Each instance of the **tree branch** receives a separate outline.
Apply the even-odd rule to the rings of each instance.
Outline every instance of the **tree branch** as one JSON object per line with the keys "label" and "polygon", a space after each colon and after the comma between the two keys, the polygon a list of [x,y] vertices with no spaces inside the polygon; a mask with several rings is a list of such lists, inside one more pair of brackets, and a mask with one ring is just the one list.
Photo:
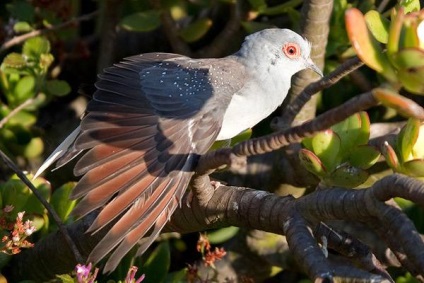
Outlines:
{"label": "tree branch", "polygon": [[[333,5],[333,0],[307,0],[309,1],[304,1],[301,12],[301,27],[302,35],[306,37],[311,43],[312,48],[311,53],[311,58],[320,69],[323,69],[325,64],[325,54],[330,27],[329,26]],[[312,70],[305,70],[298,73],[293,77],[290,91],[287,100],[289,102],[296,98],[301,92],[301,91],[311,83],[316,80],[317,75],[313,75]],[[303,111],[297,112],[298,119],[300,122],[312,119],[315,115],[317,98],[315,98],[306,103]],[[282,109],[283,113],[286,111],[284,107]]]}
{"label": "tree branch", "polygon": [[[299,199],[277,196],[271,193],[245,188],[221,186],[215,189],[213,195],[205,205],[201,205],[197,199],[193,200],[190,207],[185,205],[176,210],[165,230],[186,233],[228,226],[236,226],[262,230],[279,234],[285,234],[291,251],[311,278],[328,278],[330,270],[334,271],[333,275],[348,278],[380,278],[380,282],[384,281],[383,277],[374,277],[378,274],[383,275],[376,270],[370,272],[355,268],[347,263],[335,263],[327,260],[307,226],[325,220],[337,219],[363,222],[378,232],[380,236],[398,256],[404,256],[400,259],[409,272],[422,277],[424,270],[424,243],[413,225],[402,212],[390,205],[384,203],[380,196],[385,196],[380,191],[394,192],[394,196],[403,196],[423,206],[424,194],[424,184],[407,177],[394,175],[378,182],[370,188],[361,190],[336,188],[319,190]],[[42,256],[43,249],[57,245],[56,241],[62,242],[63,238],[57,233],[43,240],[33,249],[25,251],[15,257],[11,268],[21,277],[13,277],[13,280],[34,278],[33,273],[40,265],[38,258]],[[95,215],[90,215],[90,220],[77,222],[67,227],[73,238],[79,238],[78,244],[86,254],[109,228],[107,228],[89,237],[83,233]],[[74,266],[66,261],[67,270],[63,266],[59,267],[55,263],[63,263],[59,258],[69,253],[69,247],[62,247],[60,255],[56,252],[43,257],[43,264],[49,267],[50,276],[71,270]],[[16,271],[16,262],[20,260],[25,260],[25,266],[19,265],[19,271]],[[413,187],[407,194],[402,192],[404,187]],[[183,199],[182,204],[186,203],[187,199]]]}
{"label": "tree branch", "polygon": [[98,15],[98,10],[94,12],[90,13],[70,20],[55,26],[48,27],[44,29],[31,31],[31,32],[23,34],[19,36],[16,36],[2,44],[0,48],[0,52],[4,51],[16,45],[20,44],[26,40],[30,38],[44,34],[48,32],[49,32],[61,29],[71,25],[76,24],[82,21],[86,21],[90,20],[96,16]]}
{"label": "tree branch", "polygon": [[97,63],[97,73],[101,73],[105,67],[111,66],[114,62],[114,60],[116,45],[116,31],[117,25],[120,19],[120,15],[122,8],[123,4],[123,0],[106,0],[99,3],[102,5],[101,12],[100,37],[100,48],[99,57]]}
{"label": "tree branch", "polygon": [[36,100],[36,96],[35,98],[32,98],[28,99],[18,106],[12,110],[4,117],[0,121],[0,129],[3,128],[6,123],[15,115],[22,110],[28,106],[29,106]]}

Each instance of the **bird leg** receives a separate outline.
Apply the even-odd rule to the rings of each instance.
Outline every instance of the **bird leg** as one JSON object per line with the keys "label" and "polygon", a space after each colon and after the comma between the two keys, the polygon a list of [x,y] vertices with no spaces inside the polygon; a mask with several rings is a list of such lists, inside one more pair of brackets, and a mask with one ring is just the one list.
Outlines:
{"label": "bird leg", "polygon": [[[195,173],[192,178],[190,186],[192,189],[189,193],[187,200],[191,203],[193,196],[193,192],[198,199],[201,205],[207,204],[213,195],[214,191],[222,184],[216,181],[211,181],[209,175],[213,173],[216,169],[223,165],[226,165],[230,168],[237,169],[246,166],[247,160],[245,156],[238,156],[232,153],[230,148],[225,148],[215,151],[209,152],[199,158],[196,168]],[[189,203],[186,204],[190,207]]]}

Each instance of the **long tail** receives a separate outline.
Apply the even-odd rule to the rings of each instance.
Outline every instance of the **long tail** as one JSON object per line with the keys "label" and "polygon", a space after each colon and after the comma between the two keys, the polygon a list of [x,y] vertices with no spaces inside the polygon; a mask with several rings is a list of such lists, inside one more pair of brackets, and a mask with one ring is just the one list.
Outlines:
{"label": "long tail", "polygon": [[[49,167],[55,162],[67,153],[80,133],[80,126],[78,126],[53,152],[44,162],[40,167],[35,174],[33,178],[34,179],[38,177]],[[75,155],[64,163],[61,164],[52,170],[55,170],[61,167],[78,155],[79,154],[75,154]]]}

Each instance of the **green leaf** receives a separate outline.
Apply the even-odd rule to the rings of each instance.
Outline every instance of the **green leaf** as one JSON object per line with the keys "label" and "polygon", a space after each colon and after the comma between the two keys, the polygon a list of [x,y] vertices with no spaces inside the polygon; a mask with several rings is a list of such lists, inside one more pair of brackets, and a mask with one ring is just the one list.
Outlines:
{"label": "green leaf", "polygon": [[21,21],[16,23],[15,23],[13,28],[16,33],[25,33],[31,31],[32,29],[31,25],[27,22]]}
{"label": "green leaf", "polygon": [[388,142],[385,142],[382,147],[381,149],[383,156],[384,156],[387,163],[394,171],[398,172],[401,170],[399,161],[395,151],[389,144]]}
{"label": "green leaf", "polygon": [[420,127],[419,128],[419,132],[418,137],[412,150],[412,154],[414,157],[415,158],[424,158],[424,123],[421,123]]}
{"label": "green leaf", "polygon": [[380,13],[374,10],[370,10],[372,11],[368,11],[365,15],[365,19],[368,27],[373,36],[381,43],[387,43],[389,30],[390,22],[387,18],[383,17]]}
{"label": "green leaf", "polygon": [[54,59],[53,55],[49,53],[50,54],[41,54],[39,58],[39,66],[43,71],[45,73],[54,60]]}
{"label": "green leaf", "polygon": [[264,29],[271,28],[275,27],[275,26],[268,23],[257,22],[249,21],[242,21],[241,24],[245,31],[249,34],[251,34],[259,31]]}
{"label": "green leaf", "polygon": [[170,250],[169,243],[166,241],[160,243],[158,247],[151,253],[143,267],[141,268],[142,272],[146,276],[142,283],[152,283],[163,282],[169,269],[170,265]]}
{"label": "green leaf", "polygon": [[420,1],[418,0],[401,0],[400,2],[399,0],[399,5],[405,8],[405,13],[416,12],[420,10]]}
{"label": "green leaf", "polygon": [[[364,132],[362,129],[362,117],[360,113],[356,113],[343,121],[333,126],[332,127],[333,131],[340,137],[341,144],[340,145],[340,152],[344,154],[348,154],[354,147],[358,145],[363,144],[364,140]],[[366,127],[365,130],[366,132]]]}
{"label": "green leaf", "polygon": [[377,162],[380,156],[380,152],[374,147],[369,145],[360,145],[351,151],[351,153],[348,157],[348,161],[352,166],[357,167],[363,169],[367,169],[369,168]]}
{"label": "green leaf", "polygon": [[305,149],[301,149],[299,152],[299,157],[302,164],[307,170],[316,175],[320,177],[326,176],[327,170],[321,161],[312,151]]}
{"label": "green leaf", "polygon": [[271,7],[267,7],[261,11],[260,10],[261,14],[271,16],[279,15],[290,12],[291,11],[298,6],[304,1],[302,0],[289,0],[282,4],[276,5]]}
{"label": "green leaf", "polygon": [[[4,270],[2,269],[9,263],[12,258],[12,255],[9,255],[5,253],[0,253],[0,270]],[[4,279],[3,283],[7,283],[8,281],[4,278],[6,277],[1,278],[4,275],[1,275],[0,278],[0,279]],[[30,282],[33,283],[35,282]],[[21,283],[20,281],[19,283]]]}
{"label": "green leaf", "polygon": [[28,112],[24,110],[21,110],[11,117],[7,124],[11,126],[15,126],[19,125],[25,127],[29,127],[35,124],[37,120],[37,118],[35,115],[35,114]]}
{"label": "green leaf", "polygon": [[351,8],[346,11],[345,20],[348,36],[358,56],[366,65],[385,76],[390,82],[395,83],[397,82],[397,77],[395,72],[377,40],[373,37],[367,27],[363,14],[357,8]]}
{"label": "green leaf", "polygon": [[401,39],[400,46],[401,49],[408,48],[419,47],[419,38],[417,32],[417,26],[415,25],[404,25],[402,31],[402,35]]}
{"label": "green leaf", "polygon": [[227,139],[229,140],[219,140],[215,141],[209,150],[210,151],[216,150],[222,148],[229,147],[231,144],[231,139]]}
{"label": "green leaf", "polygon": [[215,231],[211,232],[208,233],[208,238],[211,244],[219,244],[224,242],[227,241],[232,238],[238,233],[239,229],[239,227],[235,227],[231,226],[230,227],[222,228]]}
{"label": "green leaf", "polygon": [[396,64],[397,67],[401,69],[423,67],[424,65],[424,51],[418,48],[405,48],[393,55],[393,60]]}
{"label": "green leaf", "polygon": [[[29,214],[33,213],[37,214],[42,215],[46,212],[44,207],[35,195],[31,192],[25,207],[25,211]],[[44,199],[48,201],[50,198],[51,192],[51,188],[52,190],[50,183],[44,179],[40,178],[38,179],[37,179],[32,182],[35,187],[36,187],[37,191],[41,194]],[[32,176],[28,176],[29,178]]]}
{"label": "green leaf", "polygon": [[42,153],[44,149],[44,144],[43,140],[39,137],[34,137],[36,138],[32,138],[30,142],[26,145],[23,151],[23,156],[29,159],[32,159],[40,156]]}
{"label": "green leaf", "polygon": [[231,142],[230,145],[232,146],[236,144],[247,140],[251,138],[252,134],[252,129],[250,128],[246,130],[235,136],[236,137],[231,138]]}
{"label": "green leaf", "polygon": [[0,135],[1,139],[0,140],[6,144],[6,145],[11,144],[13,144],[17,142],[17,139],[15,134],[12,130],[7,128],[3,128],[2,130],[1,128]]}
{"label": "green leaf", "polygon": [[264,10],[267,6],[267,4],[265,0],[248,0],[249,4],[252,6],[253,10],[260,11]]}
{"label": "green leaf", "polygon": [[122,19],[119,25],[123,28],[130,31],[145,32],[154,30],[161,25],[160,16],[160,12],[155,10],[147,10],[149,11],[140,12],[132,14],[127,16]]}
{"label": "green leaf", "polygon": [[367,172],[362,169],[352,166],[348,164],[344,164],[344,165],[339,167],[330,174],[330,176],[326,177],[324,180],[325,183],[332,186],[338,186],[346,188],[353,188],[358,186],[364,183],[368,179],[369,175]]}
{"label": "green leaf", "polygon": [[190,24],[179,32],[180,37],[185,41],[189,43],[194,42],[202,38],[209,30],[213,23],[211,19],[207,18],[203,18],[196,21]]}
{"label": "green leaf", "polygon": [[61,275],[56,275],[56,278],[60,280],[60,282],[65,283],[75,283],[75,279],[74,281],[73,277],[68,274],[63,274]]}
{"label": "green leaf", "polygon": [[46,38],[41,36],[37,36],[37,37],[30,38],[26,40],[23,46],[22,52],[23,54],[33,58],[38,58],[42,54],[48,54],[50,51],[50,43]]}
{"label": "green leaf", "polygon": [[397,148],[400,154],[400,155],[402,162],[404,162],[413,158],[412,155],[412,149],[415,144],[415,143],[418,138],[420,127],[420,121],[416,119],[408,119],[407,123],[402,129],[398,136],[397,141]]}
{"label": "green leaf", "polygon": [[252,134],[252,129],[247,129],[236,136],[230,139],[226,140],[221,140],[215,141],[211,147],[210,147],[209,151],[217,150],[218,149],[232,146],[243,141],[249,140]]}
{"label": "green leaf", "polygon": [[416,94],[424,95],[424,83],[422,79],[424,76],[424,51],[418,48],[405,48],[394,54],[392,60],[398,69],[398,73],[399,79],[403,86],[409,91]]}
{"label": "green leaf", "polygon": [[7,10],[10,12],[10,16],[19,20],[20,21],[33,22],[34,20],[35,14],[35,10],[34,6],[29,3],[28,1],[22,0],[18,0],[6,5]]}
{"label": "green leaf", "polygon": [[61,219],[61,220],[65,222],[67,221],[70,214],[76,204],[76,200],[72,200],[70,199],[70,195],[72,190],[75,186],[75,182],[68,182],[57,189],[53,192],[50,203],[53,207]]}
{"label": "green leaf", "polygon": [[367,112],[363,111],[361,112],[359,112],[361,123],[360,131],[359,131],[356,143],[358,145],[364,145],[368,144],[370,135],[370,120],[368,115]]}
{"label": "green leaf", "polygon": [[342,159],[339,156],[339,152],[341,145],[341,141],[339,136],[331,130],[327,130],[317,133],[312,139],[312,145],[313,151],[317,156],[323,164],[328,171],[332,171],[336,167],[337,163]]}
{"label": "green leaf", "polygon": [[417,177],[424,177],[424,159],[416,159],[404,163],[402,166],[404,170],[403,172],[406,174],[410,176]]}
{"label": "green leaf", "polygon": [[384,105],[391,108],[395,109],[400,115],[410,118],[424,119],[424,110],[422,107],[412,100],[398,94],[397,93],[385,88],[376,88],[372,90],[373,96]]}
{"label": "green leaf", "polygon": [[395,200],[395,201],[400,207],[403,211],[410,209],[414,206],[415,206],[415,204],[414,202],[403,198],[397,197],[393,199]]}
{"label": "green leaf", "polygon": [[14,134],[16,138],[15,144],[9,144],[8,146],[18,151],[22,151],[23,150],[23,146],[25,146],[30,142],[32,138],[32,134],[30,130],[27,128],[19,124],[15,125],[10,125],[8,128],[13,131]]}
{"label": "green leaf", "polygon": [[49,94],[57,96],[64,96],[70,93],[71,92],[71,88],[69,84],[65,81],[61,80],[50,80],[46,82],[46,89]]}
{"label": "green leaf", "polygon": [[166,279],[164,282],[175,283],[186,282],[187,280],[187,268],[186,268],[181,269],[181,270],[173,272],[167,274]]}
{"label": "green leaf", "polygon": [[17,99],[17,101],[22,102],[30,98],[35,94],[34,90],[35,86],[35,78],[32,76],[24,76],[19,80],[14,89],[14,94]]}
{"label": "green leaf", "polygon": [[13,214],[15,218],[18,212],[25,211],[27,202],[30,197],[31,193],[25,184],[19,180],[11,179],[6,182],[0,185],[0,191],[2,195],[3,203],[5,205],[13,205],[14,207]]}
{"label": "green leaf", "polygon": [[410,92],[419,95],[424,95],[424,84],[422,80],[424,76],[424,66],[417,68],[408,68],[403,70],[399,70],[398,75],[399,75],[399,79],[401,82],[404,88]]}
{"label": "green leaf", "polygon": [[301,143],[302,143],[303,147],[311,151],[313,151],[313,147],[312,143],[313,137],[307,137],[309,138],[304,138]]}
{"label": "green leaf", "polygon": [[27,62],[25,58],[22,54],[18,53],[9,53],[4,59],[1,66],[2,69],[7,68],[11,68],[20,69],[26,67]]}
{"label": "green leaf", "polygon": [[386,44],[388,57],[393,63],[392,57],[397,53],[399,49],[401,34],[402,27],[404,19],[404,12],[403,10],[399,10],[393,9],[391,14],[392,20],[389,31],[389,35],[387,45]]}

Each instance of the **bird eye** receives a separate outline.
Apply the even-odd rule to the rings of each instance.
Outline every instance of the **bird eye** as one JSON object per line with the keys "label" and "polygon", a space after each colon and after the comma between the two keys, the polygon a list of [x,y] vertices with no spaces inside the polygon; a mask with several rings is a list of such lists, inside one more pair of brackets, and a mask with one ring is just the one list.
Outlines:
{"label": "bird eye", "polygon": [[295,59],[301,56],[301,51],[299,45],[296,43],[288,43],[284,45],[282,49],[283,49],[284,54],[289,58],[291,59]]}

